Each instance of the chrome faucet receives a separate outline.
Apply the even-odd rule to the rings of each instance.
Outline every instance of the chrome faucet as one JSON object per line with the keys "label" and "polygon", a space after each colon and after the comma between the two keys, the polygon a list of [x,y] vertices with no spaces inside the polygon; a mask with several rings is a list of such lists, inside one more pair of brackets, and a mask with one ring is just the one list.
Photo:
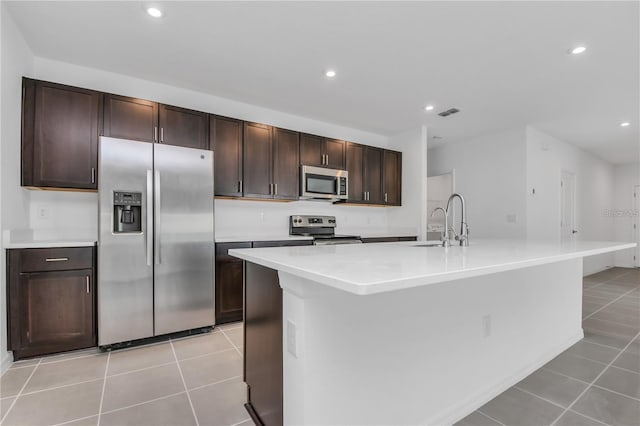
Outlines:
{"label": "chrome faucet", "polygon": [[444,231],[442,238],[442,246],[445,247],[449,247],[450,245],[449,230],[448,220],[448,216],[447,212],[444,208],[440,207],[436,207],[432,212],[431,215],[432,218],[437,213],[435,212],[442,211],[443,213],[445,222]]}
{"label": "chrome faucet", "polygon": [[453,193],[449,198],[447,204],[446,210],[442,209],[445,211],[445,215],[449,213],[450,205],[456,197],[460,199],[461,207],[461,217],[460,234],[456,234],[456,233],[452,225],[451,230],[455,236],[455,240],[460,242],[460,246],[467,246],[469,245],[467,220],[466,216],[465,201],[462,195],[458,193]]}

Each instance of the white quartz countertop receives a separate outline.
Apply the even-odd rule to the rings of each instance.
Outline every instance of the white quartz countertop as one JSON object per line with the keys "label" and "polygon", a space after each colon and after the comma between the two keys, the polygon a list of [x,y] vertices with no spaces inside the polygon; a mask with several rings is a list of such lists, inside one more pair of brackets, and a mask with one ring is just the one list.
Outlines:
{"label": "white quartz countertop", "polygon": [[218,243],[244,242],[259,241],[285,241],[308,240],[313,240],[313,237],[307,236],[292,236],[284,234],[267,234],[263,235],[259,234],[235,234],[233,235],[227,235],[215,236],[215,242]]}
{"label": "white quartz countertop", "polygon": [[561,243],[538,243],[521,240],[473,240],[468,247],[452,246],[446,249],[439,247],[423,247],[424,242],[409,242],[370,244],[240,249],[229,250],[229,254],[266,267],[298,276],[355,294],[364,295],[380,293],[528,267],[611,252],[636,247],[635,243],[581,241]]}
{"label": "white quartz countertop", "polygon": [[96,245],[96,241],[84,240],[25,240],[21,241],[11,241],[4,244],[6,249],[38,248],[49,248],[72,247],[88,247]]}

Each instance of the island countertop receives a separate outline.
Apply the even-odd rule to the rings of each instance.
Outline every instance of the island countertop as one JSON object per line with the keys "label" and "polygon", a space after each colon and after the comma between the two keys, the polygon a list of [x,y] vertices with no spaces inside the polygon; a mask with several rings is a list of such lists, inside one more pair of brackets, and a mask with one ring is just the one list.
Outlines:
{"label": "island countertop", "polygon": [[230,255],[276,270],[304,278],[358,295],[364,295],[380,293],[495,273],[617,251],[636,247],[636,243],[592,241],[576,241],[560,243],[545,243],[520,240],[487,240],[472,240],[469,247],[452,246],[448,248],[420,246],[426,242],[410,242],[342,245],[242,249],[229,250]]}

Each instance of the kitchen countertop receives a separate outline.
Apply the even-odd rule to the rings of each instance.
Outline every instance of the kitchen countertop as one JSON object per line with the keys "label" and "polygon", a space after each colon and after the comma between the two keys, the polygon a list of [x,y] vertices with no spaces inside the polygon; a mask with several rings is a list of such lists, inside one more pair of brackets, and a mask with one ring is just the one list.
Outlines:
{"label": "kitchen countertop", "polygon": [[84,240],[77,240],[34,240],[12,241],[5,243],[4,246],[7,249],[39,248],[50,248],[73,247],[90,247],[96,245],[96,241]]}
{"label": "kitchen countertop", "polygon": [[440,247],[419,247],[426,242],[408,242],[377,244],[320,246],[244,249],[229,250],[229,254],[257,264],[359,295],[375,294],[448,281],[461,279],[606,253],[635,247],[636,243],[600,242],[537,243],[520,240],[472,240],[469,247],[452,246],[447,249]]}
{"label": "kitchen countertop", "polygon": [[244,242],[257,241],[285,241],[308,240],[313,240],[313,237],[307,236],[294,236],[278,234],[267,234],[263,235],[257,234],[246,234],[224,235],[220,236],[215,235],[215,242],[218,243]]}

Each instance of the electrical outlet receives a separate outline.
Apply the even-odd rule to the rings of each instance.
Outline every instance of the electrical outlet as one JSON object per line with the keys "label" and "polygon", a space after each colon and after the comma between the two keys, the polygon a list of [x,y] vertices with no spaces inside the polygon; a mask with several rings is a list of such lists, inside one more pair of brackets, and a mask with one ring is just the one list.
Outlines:
{"label": "electrical outlet", "polygon": [[510,214],[507,214],[506,217],[506,221],[509,223],[516,223],[517,221],[517,215],[514,213]]}
{"label": "electrical outlet", "polygon": [[264,212],[260,212],[260,220],[263,224],[265,220],[265,214]]}
{"label": "electrical outlet", "polygon": [[490,337],[492,332],[492,320],[491,315],[484,315],[482,319],[483,337],[486,338]]}
{"label": "electrical outlet", "polygon": [[49,218],[48,217],[48,209],[47,209],[43,207],[39,209],[39,217],[43,219]]}
{"label": "electrical outlet", "polygon": [[287,331],[286,335],[287,341],[287,351],[292,355],[297,358],[297,333],[296,324],[291,321],[292,320],[287,320]]}

